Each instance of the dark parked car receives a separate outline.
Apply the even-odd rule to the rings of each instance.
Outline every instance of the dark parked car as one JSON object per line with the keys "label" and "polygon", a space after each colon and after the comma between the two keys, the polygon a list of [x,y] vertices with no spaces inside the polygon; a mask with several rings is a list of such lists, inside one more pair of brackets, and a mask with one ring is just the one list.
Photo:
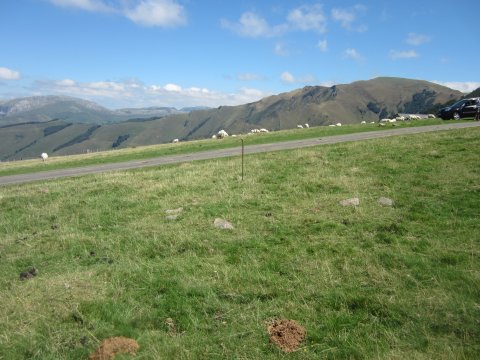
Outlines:
{"label": "dark parked car", "polygon": [[477,109],[480,105],[480,98],[470,98],[468,99],[464,99],[457,102],[447,107],[440,109],[437,116],[445,120],[453,119],[457,120],[461,118],[474,117],[477,111]]}

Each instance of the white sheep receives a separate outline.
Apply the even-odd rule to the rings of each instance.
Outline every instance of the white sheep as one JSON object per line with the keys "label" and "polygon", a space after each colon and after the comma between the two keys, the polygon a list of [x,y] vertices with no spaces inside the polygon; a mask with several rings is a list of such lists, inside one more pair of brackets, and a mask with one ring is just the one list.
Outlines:
{"label": "white sheep", "polygon": [[340,127],[343,125],[341,123],[337,123],[335,126]]}
{"label": "white sheep", "polygon": [[226,131],[222,129],[223,130],[220,130],[217,134],[217,138],[220,139],[224,139],[222,138],[227,137],[229,136],[227,132]]}
{"label": "white sheep", "polygon": [[259,130],[260,132],[264,133],[268,133],[269,131],[267,129],[263,128]]}
{"label": "white sheep", "polygon": [[44,152],[44,153],[41,154],[42,161],[45,162],[48,158],[48,154]]}
{"label": "white sheep", "polygon": [[382,123],[390,122],[390,119],[388,118],[384,118],[379,121]]}
{"label": "white sheep", "polygon": [[177,138],[172,141],[174,143],[178,143],[179,141],[179,139]]}
{"label": "white sheep", "polygon": [[250,133],[255,134],[255,133],[259,133],[261,131],[258,129],[252,129],[250,132]]}
{"label": "white sheep", "polygon": [[366,124],[366,121],[361,121],[361,124]]}
{"label": "white sheep", "polygon": [[389,119],[390,124],[391,123],[395,123],[396,121],[396,119]]}
{"label": "white sheep", "polygon": [[217,137],[218,136],[214,135],[213,134],[212,139],[217,139]]}
{"label": "white sheep", "polygon": [[397,121],[405,121],[405,117],[403,116],[399,116],[395,118]]}
{"label": "white sheep", "polygon": [[310,127],[308,123],[305,123],[304,127],[305,125],[305,128],[309,128]]}
{"label": "white sheep", "polygon": [[303,126],[299,124],[300,125],[297,125],[298,130],[299,129],[303,129]]}
{"label": "white sheep", "polygon": [[433,114],[428,114],[427,118],[432,119],[432,118],[436,118],[437,117]]}
{"label": "white sheep", "polygon": [[331,124],[330,123],[329,127],[335,127],[337,125]]}

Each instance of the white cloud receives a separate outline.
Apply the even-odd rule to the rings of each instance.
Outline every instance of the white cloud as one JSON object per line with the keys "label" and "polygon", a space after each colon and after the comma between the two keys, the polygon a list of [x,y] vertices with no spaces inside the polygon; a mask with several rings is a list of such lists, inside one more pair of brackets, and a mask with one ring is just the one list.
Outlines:
{"label": "white cloud", "polygon": [[464,93],[469,93],[479,88],[480,86],[480,82],[445,82],[433,80],[432,82],[440,85],[444,86],[460,91]]}
{"label": "white cloud", "polygon": [[280,42],[276,43],[274,48],[274,52],[276,55],[284,57],[289,55],[290,54],[288,50],[286,48],[284,43]]}
{"label": "white cloud", "polygon": [[362,25],[354,26],[354,24],[359,16],[363,15],[366,11],[366,7],[362,5],[357,5],[350,8],[344,9],[336,8],[332,9],[331,14],[333,20],[339,22],[342,27],[348,30],[352,31],[363,32],[367,30],[367,26],[363,24]]}
{"label": "white cloud", "polygon": [[252,73],[250,73],[246,72],[248,73],[243,73],[237,74],[237,79],[241,81],[250,81],[263,80],[266,78],[263,76],[258,74]]}
{"label": "white cloud", "polygon": [[75,86],[76,84],[77,83],[73,80],[69,79],[65,79],[55,82],[58,84],[56,85],[68,87]]}
{"label": "white cloud", "polygon": [[18,72],[5,67],[0,67],[0,80],[16,80],[20,79],[20,73]]}
{"label": "white cloud", "polygon": [[283,23],[276,25],[270,25],[266,19],[259,15],[253,12],[246,12],[242,14],[237,22],[231,22],[225,19],[221,20],[221,25],[225,28],[230,30],[242,36],[255,38],[264,37],[275,37],[283,35],[287,32],[296,30],[305,31],[314,31],[322,33],[326,32],[326,18],[320,5],[305,5],[289,11],[286,19]]}
{"label": "white cloud", "polygon": [[407,50],[403,51],[391,50],[389,53],[389,57],[394,60],[401,59],[411,59],[419,57],[419,54],[414,50]]}
{"label": "white cloud", "polygon": [[83,10],[95,12],[108,12],[118,14],[125,17],[138,24],[145,26],[174,27],[186,24],[187,20],[186,14],[183,6],[178,4],[177,0],[134,0],[113,2],[105,0],[49,0],[52,4],[63,7],[77,8]]}
{"label": "white cloud", "polygon": [[222,20],[221,25],[225,28],[230,30],[242,36],[255,38],[260,37],[273,37],[278,36],[284,33],[287,28],[283,25],[271,26],[265,19],[255,13],[251,12],[247,12],[242,14],[238,22],[239,23],[232,23],[227,20]]}
{"label": "white cloud", "polygon": [[79,8],[80,9],[90,11],[108,11],[113,10],[101,0],[50,0],[51,3],[58,6],[65,7]]}
{"label": "white cloud", "polygon": [[143,0],[135,6],[135,7],[124,12],[125,16],[134,22],[142,25],[149,26],[172,27],[186,24],[186,16],[184,8],[175,1],[173,0]]}
{"label": "white cloud", "polygon": [[286,84],[305,84],[315,82],[316,80],[314,76],[309,74],[301,77],[296,77],[289,72],[285,70],[280,76],[281,81]]}
{"label": "white cloud", "polygon": [[305,5],[295,9],[290,12],[287,17],[288,22],[293,29],[297,29],[305,31],[313,30],[323,34],[326,30],[326,19],[321,5],[315,4],[317,5]]}
{"label": "white cloud", "polygon": [[430,41],[430,37],[426,35],[419,34],[413,33],[409,33],[407,38],[405,41],[406,43],[411,45],[418,46],[422,44],[426,43]]}
{"label": "white cloud", "polygon": [[355,49],[353,48],[349,48],[344,51],[344,57],[355,60],[356,61],[362,61],[364,60],[363,56]]}
{"label": "white cloud", "polygon": [[170,84],[166,84],[163,88],[167,91],[172,92],[181,92],[182,90],[181,86],[174,84],[168,83]]}
{"label": "white cloud", "polygon": [[31,93],[39,95],[44,94],[58,94],[74,96],[94,101],[111,108],[130,107],[163,106],[170,106],[179,108],[187,106],[205,106],[216,107],[222,105],[237,105],[255,101],[272,94],[264,91],[252,88],[241,88],[231,92],[217,92],[204,87],[194,86],[184,88],[177,84],[169,83],[162,85],[155,84],[147,85],[138,80],[114,81],[81,82],[69,79],[52,81],[38,81],[34,83]]}
{"label": "white cloud", "polygon": [[283,72],[280,76],[282,82],[286,83],[291,84],[295,82],[295,78],[294,77],[291,73],[287,72]]}
{"label": "white cloud", "polygon": [[320,50],[322,52],[327,52],[328,50],[328,45],[327,40],[322,40],[318,42],[317,46]]}

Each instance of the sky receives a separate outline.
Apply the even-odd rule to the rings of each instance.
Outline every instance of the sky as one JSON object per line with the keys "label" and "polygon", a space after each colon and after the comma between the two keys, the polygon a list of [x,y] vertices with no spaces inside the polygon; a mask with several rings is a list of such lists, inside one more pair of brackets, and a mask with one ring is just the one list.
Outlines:
{"label": "sky", "polygon": [[432,81],[467,93],[480,87],[480,42],[478,38],[478,0],[380,0],[376,1],[234,0],[0,0],[0,32],[2,40],[0,48],[0,101],[21,97],[44,95],[67,95],[94,101],[110,109],[131,107],[166,106],[176,107],[236,105],[256,101],[264,97],[311,85],[329,86],[384,76],[399,77]]}

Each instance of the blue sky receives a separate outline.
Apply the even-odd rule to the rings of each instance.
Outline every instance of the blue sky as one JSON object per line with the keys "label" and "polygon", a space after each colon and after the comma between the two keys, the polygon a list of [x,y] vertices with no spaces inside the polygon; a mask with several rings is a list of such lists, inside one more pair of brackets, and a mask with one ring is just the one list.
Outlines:
{"label": "blue sky", "polygon": [[0,100],[36,95],[69,95],[91,100],[110,108],[154,106],[212,106],[241,104],[308,85],[333,85],[382,76],[402,77],[432,81],[466,92],[480,87],[478,24],[478,0],[402,0],[355,1],[239,0],[0,0],[2,43],[0,53]]}

